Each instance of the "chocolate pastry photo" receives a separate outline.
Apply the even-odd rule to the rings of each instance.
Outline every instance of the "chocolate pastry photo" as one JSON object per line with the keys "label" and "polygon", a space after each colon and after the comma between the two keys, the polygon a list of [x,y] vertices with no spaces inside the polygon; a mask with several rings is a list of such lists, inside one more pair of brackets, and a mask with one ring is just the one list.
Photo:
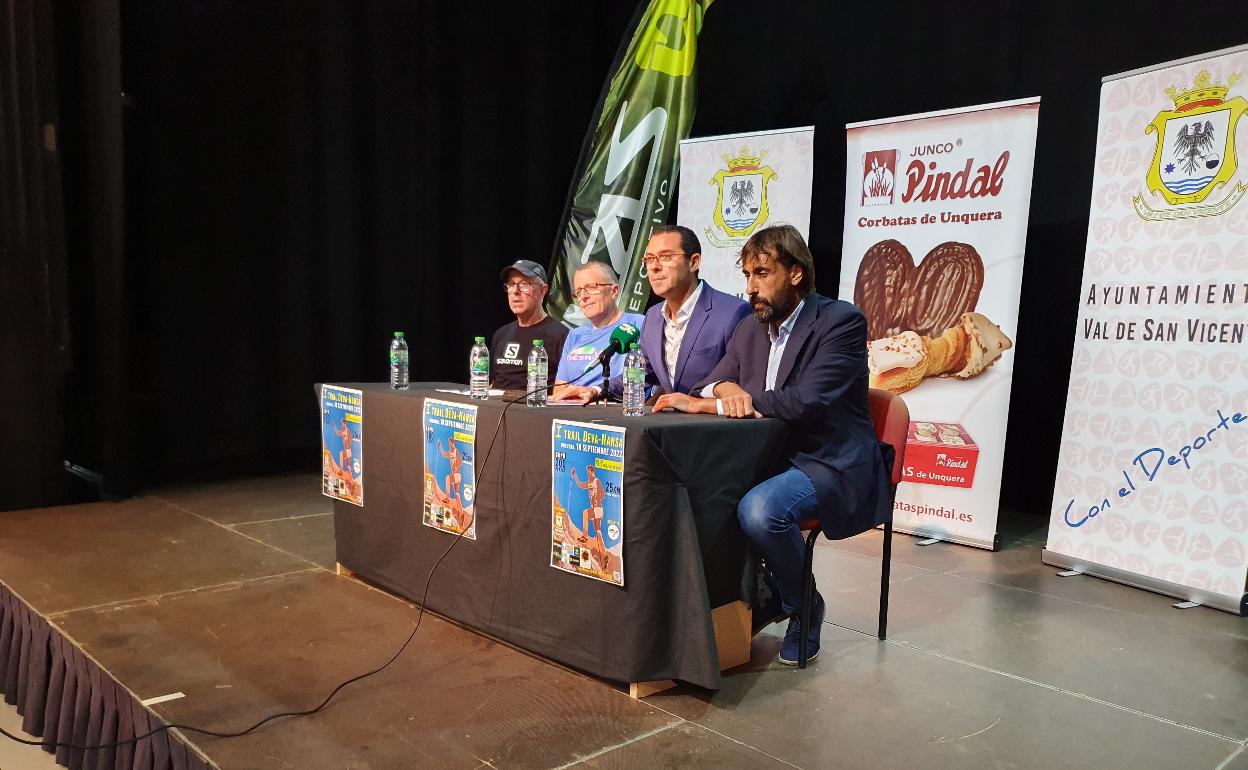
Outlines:
{"label": "chocolate pastry photo", "polygon": [[957,322],[963,314],[975,310],[984,282],[983,260],[973,246],[958,242],[943,243],[930,250],[916,268],[911,254],[904,244],[890,239],[875,244],[868,249],[860,265],[855,284],[854,303],[863,311],[868,323],[868,338],[874,340],[911,330],[925,336],[935,337]]}
{"label": "chocolate pastry photo", "polygon": [[875,339],[899,333],[906,323],[906,299],[916,271],[911,253],[901,242],[889,239],[875,244],[868,249],[860,265],[856,280],[853,303],[864,313],[868,323],[868,339]]}
{"label": "chocolate pastry photo", "polygon": [[1012,341],[997,325],[980,313],[963,313],[958,322],[934,337],[909,331],[868,342],[869,386],[897,394],[913,389],[928,377],[952,377],[966,380],[976,376],[995,363],[1005,351],[1012,347]]}
{"label": "chocolate pastry photo", "polygon": [[856,277],[854,300],[868,321],[868,362],[871,387],[901,394],[919,385],[924,379],[935,376],[967,379],[979,375],[1012,346],[1012,341],[996,324],[975,310],[983,286],[985,265],[973,245],[957,242],[945,242],[931,249],[916,268],[907,246],[892,239],[878,242],[867,250]]}

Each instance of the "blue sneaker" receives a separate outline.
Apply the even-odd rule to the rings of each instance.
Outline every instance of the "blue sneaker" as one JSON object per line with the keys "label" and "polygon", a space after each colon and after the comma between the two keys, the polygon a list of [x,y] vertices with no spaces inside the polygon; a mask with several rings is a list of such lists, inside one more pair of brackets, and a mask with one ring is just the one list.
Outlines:
{"label": "blue sneaker", "polygon": [[[792,617],[789,622],[779,655],[779,663],[786,665],[799,665],[799,653],[802,624],[799,614]],[[807,662],[815,660],[819,653],[821,628],[825,613],[825,605],[821,595],[814,593],[815,606],[811,610],[811,627],[807,635]]]}

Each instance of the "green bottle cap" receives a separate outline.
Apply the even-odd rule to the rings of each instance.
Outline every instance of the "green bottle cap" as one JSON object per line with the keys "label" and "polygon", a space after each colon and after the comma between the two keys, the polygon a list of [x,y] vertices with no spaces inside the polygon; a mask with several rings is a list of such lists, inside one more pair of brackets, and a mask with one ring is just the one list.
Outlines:
{"label": "green bottle cap", "polygon": [[474,341],[478,343],[484,343],[485,339],[483,336],[476,336],[475,338],[474,336]]}
{"label": "green bottle cap", "polygon": [[639,349],[639,343],[635,342],[631,343],[630,342],[629,349],[630,351]]}
{"label": "green bottle cap", "polygon": [[392,333],[395,338],[403,338],[404,336],[404,332],[400,331],[396,331]]}
{"label": "green bottle cap", "polygon": [[533,346],[536,347],[544,347],[544,345],[543,340],[539,339],[535,339],[534,341],[533,339]]}

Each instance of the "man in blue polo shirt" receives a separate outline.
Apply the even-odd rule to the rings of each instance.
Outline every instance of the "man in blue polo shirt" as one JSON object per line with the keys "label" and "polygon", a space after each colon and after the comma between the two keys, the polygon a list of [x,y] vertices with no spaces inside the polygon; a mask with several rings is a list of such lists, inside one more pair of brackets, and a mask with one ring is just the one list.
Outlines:
{"label": "man in blue polo shirt", "polygon": [[[729,341],[740,321],[750,314],[750,306],[741,300],[717,290],[699,277],[701,246],[696,234],[689,228],[678,225],[664,225],[654,229],[647,246],[644,261],[651,292],[665,301],[649,308],[639,345],[647,360],[647,392],[688,393],[692,385],[702,380],[724,357]],[[586,401],[598,395],[599,388],[573,386],[567,398]],[[623,377],[613,376],[609,389],[612,395],[620,398],[624,389]]]}
{"label": "man in blue polo shirt", "polygon": [[[570,331],[564,342],[563,355],[559,363],[552,399],[560,400],[570,391],[569,385],[584,386],[601,386],[603,381],[601,368],[594,363],[601,353],[609,344],[612,332],[622,323],[630,323],[641,331],[645,317],[640,314],[622,312],[617,305],[620,289],[617,276],[611,266],[604,262],[592,261],[578,267],[573,278],[573,294],[587,320],[586,324]],[[611,361],[610,372],[613,377],[622,375],[624,355],[617,355]]]}

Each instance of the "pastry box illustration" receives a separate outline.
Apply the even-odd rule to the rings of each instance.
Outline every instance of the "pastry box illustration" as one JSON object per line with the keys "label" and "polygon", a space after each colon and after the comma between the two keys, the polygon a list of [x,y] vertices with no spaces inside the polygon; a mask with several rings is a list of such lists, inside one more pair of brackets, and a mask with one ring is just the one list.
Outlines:
{"label": "pastry box illustration", "polygon": [[973,484],[979,449],[961,424],[918,421],[911,421],[908,432],[903,481],[953,487],[970,488]]}

